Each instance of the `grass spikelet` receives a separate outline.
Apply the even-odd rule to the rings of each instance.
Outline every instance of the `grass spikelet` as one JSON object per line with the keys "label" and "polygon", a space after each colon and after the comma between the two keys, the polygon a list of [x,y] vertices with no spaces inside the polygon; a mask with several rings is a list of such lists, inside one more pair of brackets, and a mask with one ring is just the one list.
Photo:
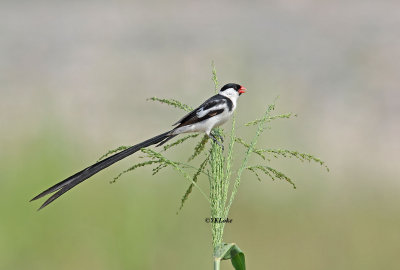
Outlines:
{"label": "grass spikelet", "polygon": [[[266,160],[266,158],[264,154],[262,153],[266,152],[265,150],[261,149],[254,149],[253,152],[258,155],[264,160]],[[251,146],[242,139],[238,137],[236,137],[235,140],[237,142],[244,146],[244,147],[248,149]]]}
{"label": "grass spikelet", "polygon": [[157,174],[160,170],[167,167],[167,165],[165,164],[160,164],[151,171],[153,171],[152,175],[153,175]]}
{"label": "grass spikelet", "polygon": [[290,113],[283,114],[277,115],[276,115],[269,117],[269,120],[282,119],[288,119],[292,117],[296,117],[299,115],[290,112]]}
{"label": "grass spikelet", "polygon": [[189,112],[193,110],[192,107],[174,99],[161,99],[156,97],[152,97],[147,99],[148,100],[155,101],[172,106],[176,108],[178,108],[186,111]]}
{"label": "grass spikelet", "polygon": [[318,158],[310,154],[304,153],[303,153],[296,151],[281,149],[265,149],[267,150],[262,150],[271,154],[276,158],[278,158],[278,156],[287,157],[293,157],[303,162],[306,161],[311,162],[315,162],[319,164],[324,167],[329,173],[329,169],[325,162]]}
{"label": "grass spikelet", "polygon": [[208,142],[209,138],[207,135],[204,135],[201,141],[196,145],[194,149],[194,153],[190,156],[188,160],[189,162],[191,161],[201,153],[205,148],[206,143]]}
{"label": "grass spikelet", "polygon": [[263,117],[258,122],[258,127],[255,135],[246,152],[241,165],[238,171],[237,170],[237,174],[232,190],[228,205],[225,209],[225,216],[227,216],[229,212],[230,208],[237,193],[240,184],[241,176],[244,170],[247,166],[248,161],[249,157],[254,151],[257,142],[259,137],[261,134],[265,129],[265,124],[272,111],[274,110],[275,106],[274,104],[270,105],[269,105]]}
{"label": "grass spikelet", "polygon": [[275,169],[268,166],[264,166],[256,165],[258,166],[253,166],[245,168],[255,173],[259,180],[262,180],[256,172],[257,169],[261,171],[267,175],[274,181],[277,179],[284,180],[291,184],[292,185],[294,189],[296,189],[296,185],[294,183],[291,179],[281,172]]}
{"label": "grass spikelet", "polygon": [[[223,192],[228,189],[224,186],[229,185],[229,182],[225,181],[226,179],[224,174],[225,172],[224,168],[225,160],[221,147],[217,143],[213,142],[211,147],[209,163],[210,167],[209,176],[210,196],[211,216],[216,218],[221,217],[225,217],[225,205],[226,201],[224,199],[228,195]],[[224,224],[216,223],[211,224],[212,234],[213,247],[215,248],[221,244],[223,235]]]}
{"label": "grass spikelet", "polygon": [[246,169],[254,173],[258,180],[259,181],[261,182],[261,178],[256,170],[257,169],[253,167],[255,166],[251,167],[247,167]]}
{"label": "grass spikelet", "polygon": [[259,126],[259,130],[264,130],[264,128],[259,124],[264,124],[268,121],[271,116],[272,115],[270,115],[273,110],[275,110],[275,102],[272,104],[268,105],[266,112],[262,118],[261,119],[257,119],[253,121],[251,121],[245,124],[245,126],[250,126],[257,125]]}
{"label": "grass spikelet", "polygon": [[[229,182],[231,176],[232,170],[233,154],[233,150],[236,139],[235,132],[235,130],[236,118],[235,113],[232,118],[232,125],[231,129],[229,146],[228,151],[226,163],[226,171],[225,173],[226,177],[225,181],[228,182]],[[228,184],[225,191],[225,194],[228,194],[228,190],[229,186]],[[226,197],[225,200],[226,202]]]}
{"label": "grass spikelet", "polygon": [[205,168],[209,159],[209,154],[204,161],[203,161],[198,169],[194,175],[192,179],[192,182],[189,186],[181,200],[181,204],[179,209],[177,213],[182,209],[184,204],[188,198],[192,191],[194,185],[193,183],[197,183],[198,179],[198,178]]}
{"label": "grass spikelet", "polygon": [[197,137],[200,134],[192,134],[190,135],[189,135],[177,140],[174,142],[170,144],[168,144],[163,147],[163,151],[165,151],[172,147],[176,146],[184,142],[188,139]]}
{"label": "grass spikelet", "polygon": [[215,92],[216,93],[218,93],[219,83],[217,75],[216,67],[214,62],[213,60],[211,64],[212,68],[212,80],[214,84]]}
{"label": "grass spikelet", "polygon": [[126,149],[130,147],[131,146],[120,146],[114,149],[110,150],[99,158],[97,161],[98,162],[111,155],[112,154],[119,152]]}
{"label": "grass spikelet", "polygon": [[[290,113],[286,113],[286,114],[275,115],[271,116],[268,117],[266,122],[269,122],[273,120],[280,119],[288,119],[292,117],[297,117],[297,114]],[[260,121],[261,123],[262,119],[257,119],[253,121],[251,121],[245,124],[245,126],[252,126],[257,125]],[[275,105],[274,106],[275,108]]]}
{"label": "grass spikelet", "polygon": [[127,169],[122,172],[115,177],[114,176],[113,180],[109,182],[111,183],[115,183],[122,175],[126,173],[134,170],[138,168],[142,167],[156,163],[159,163],[159,161],[155,161],[151,160],[150,161],[142,162],[143,163],[138,163]]}
{"label": "grass spikelet", "polygon": [[170,160],[165,157],[161,154],[152,150],[147,148],[145,148],[141,149],[141,151],[149,156],[150,158],[155,159],[160,163],[170,166],[177,171],[183,175],[185,179],[186,179],[194,185],[202,194],[209,202],[209,199],[202,189],[196,184],[198,183],[193,182],[192,179],[189,174],[182,169],[179,165],[179,163]]}

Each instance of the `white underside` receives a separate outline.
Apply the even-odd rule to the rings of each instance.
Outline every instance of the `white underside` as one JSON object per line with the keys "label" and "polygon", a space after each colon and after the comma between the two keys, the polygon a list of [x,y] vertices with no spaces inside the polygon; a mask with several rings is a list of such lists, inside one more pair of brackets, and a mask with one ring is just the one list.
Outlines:
{"label": "white underside", "polygon": [[229,112],[230,111],[226,110],[220,114],[213,117],[207,119],[201,122],[190,125],[184,126],[173,130],[172,135],[175,135],[183,133],[196,132],[203,132],[209,135],[212,129],[221,125],[227,122],[231,116],[233,111]]}
{"label": "white underside", "polygon": [[[228,98],[232,101],[232,109],[233,110],[229,111],[225,104],[225,109],[222,113],[207,119],[201,122],[190,125],[185,126],[172,130],[171,135],[177,135],[182,133],[199,132],[203,132],[209,135],[212,129],[221,125],[225,123],[229,120],[233,113],[236,108],[236,103],[239,96],[237,92],[233,89],[228,89],[219,93]],[[197,116],[200,118],[205,115],[211,110],[220,109],[219,107],[215,107],[208,110],[201,110]],[[223,105],[221,108],[224,108]]]}

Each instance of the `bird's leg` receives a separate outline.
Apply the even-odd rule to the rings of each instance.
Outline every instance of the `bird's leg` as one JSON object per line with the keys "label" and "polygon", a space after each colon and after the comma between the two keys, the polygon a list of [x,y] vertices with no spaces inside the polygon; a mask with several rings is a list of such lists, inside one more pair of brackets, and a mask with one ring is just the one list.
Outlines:
{"label": "bird's leg", "polygon": [[214,137],[217,136],[218,136],[223,144],[224,140],[222,136],[217,132],[211,132]]}
{"label": "bird's leg", "polygon": [[217,144],[223,149],[221,150],[224,150],[224,146],[218,141],[212,133],[211,133],[207,135],[210,137],[208,138],[210,138]]}

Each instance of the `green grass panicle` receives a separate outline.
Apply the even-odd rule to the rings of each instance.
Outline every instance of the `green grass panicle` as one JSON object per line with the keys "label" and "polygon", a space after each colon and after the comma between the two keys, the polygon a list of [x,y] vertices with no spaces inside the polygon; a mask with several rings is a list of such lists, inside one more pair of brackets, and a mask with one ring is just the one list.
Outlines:
{"label": "green grass panicle", "polygon": [[[208,144],[209,138],[205,135],[196,143],[193,153],[188,157],[188,162],[192,162],[197,157],[203,157],[198,166],[170,160],[167,156],[168,150],[179,146],[185,142],[192,141],[200,134],[191,134],[178,139],[162,148],[159,152],[146,148],[141,149],[145,161],[135,164],[122,172],[114,178],[113,183],[123,175],[142,167],[153,166],[151,174],[155,175],[165,168],[172,168],[180,174],[188,181],[189,185],[181,199],[179,208],[177,213],[184,207],[194,187],[209,201],[211,218],[220,219],[226,219],[239,189],[244,172],[248,171],[256,175],[257,179],[261,181],[265,175],[273,180],[282,180],[286,181],[296,188],[294,182],[285,174],[269,165],[271,159],[282,158],[295,158],[302,162],[315,162],[329,170],[324,161],[310,154],[291,150],[276,148],[258,148],[257,143],[259,138],[265,130],[271,128],[269,124],[273,120],[290,118],[298,115],[292,113],[274,114],[276,99],[272,104],[268,105],[261,118],[245,123],[246,128],[257,127],[251,141],[247,142],[235,134],[235,114],[233,117],[229,137],[229,147],[224,151],[221,146],[212,141]],[[211,222],[211,228],[214,264],[214,269],[219,269],[220,260],[230,259],[235,269],[245,269],[245,261],[244,254],[236,244],[227,244],[222,240],[226,223]],[[164,99],[153,97],[148,100],[159,102],[186,111],[191,111],[192,107],[174,99]],[[246,149],[239,166],[236,170],[232,167],[236,143]],[[209,196],[197,185],[203,175],[208,178],[209,190]],[[215,91],[218,92],[219,83],[215,66],[212,62],[212,79]],[[212,131],[217,137],[222,138],[226,137],[223,128],[216,128]],[[248,164],[253,154],[261,158],[262,164]],[[101,159],[128,147],[122,146],[105,153]],[[205,155],[200,155],[205,152]]]}

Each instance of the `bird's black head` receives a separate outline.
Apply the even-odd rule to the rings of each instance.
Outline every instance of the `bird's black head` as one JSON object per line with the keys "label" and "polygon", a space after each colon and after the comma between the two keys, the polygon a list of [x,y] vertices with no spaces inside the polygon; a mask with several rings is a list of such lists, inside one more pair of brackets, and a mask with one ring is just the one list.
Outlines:
{"label": "bird's black head", "polygon": [[240,96],[243,93],[245,93],[246,88],[245,88],[242,86],[238,84],[234,83],[229,83],[225,85],[221,88],[220,92],[221,92],[225,91],[229,89],[233,89],[239,93]]}

